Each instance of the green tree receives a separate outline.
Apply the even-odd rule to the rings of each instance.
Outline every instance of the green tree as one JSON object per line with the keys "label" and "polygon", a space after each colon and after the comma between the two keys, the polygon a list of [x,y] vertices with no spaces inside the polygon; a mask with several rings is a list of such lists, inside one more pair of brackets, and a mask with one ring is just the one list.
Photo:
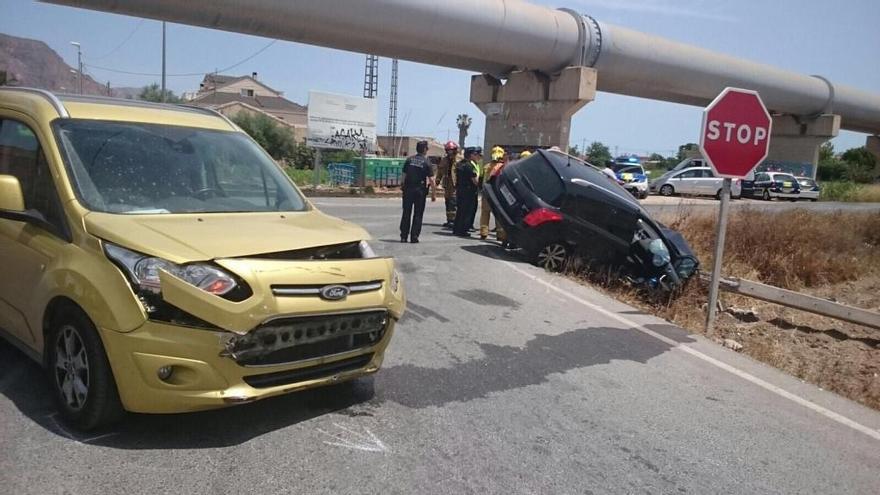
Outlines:
{"label": "green tree", "polygon": [[585,154],[588,161],[594,165],[602,167],[608,162],[612,160],[610,149],[601,142],[595,141],[589,145],[585,151]]}
{"label": "green tree", "polygon": [[687,143],[679,146],[678,152],[676,157],[679,162],[687,158],[690,154],[698,149],[698,145],[695,143]]}
{"label": "green tree", "polygon": [[575,146],[569,146],[568,150],[568,154],[574,156],[580,156],[580,152],[579,148],[576,144]]}
{"label": "green tree", "polygon": [[834,145],[829,141],[820,146],[819,153],[819,159],[817,173],[817,178],[821,181],[837,181],[846,180],[847,165],[835,156]]}
{"label": "green tree", "polygon": [[872,182],[876,175],[875,171],[877,164],[877,158],[865,147],[851,148],[842,154],[842,159],[846,164],[846,178],[854,182],[867,183]]}
{"label": "green tree", "polygon": [[165,98],[163,100],[163,94],[157,82],[146,86],[144,86],[139,94],[139,99],[146,101],[162,103],[160,102],[173,103],[179,103],[183,100],[174,94],[173,91],[166,89],[164,93]]}
{"label": "green tree", "polygon": [[[232,119],[234,123],[247,133],[276,160],[289,159],[295,156],[297,148],[293,133],[289,129],[270,117],[261,113],[253,114],[243,111],[235,115]],[[305,166],[301,168],[311,168]]]}

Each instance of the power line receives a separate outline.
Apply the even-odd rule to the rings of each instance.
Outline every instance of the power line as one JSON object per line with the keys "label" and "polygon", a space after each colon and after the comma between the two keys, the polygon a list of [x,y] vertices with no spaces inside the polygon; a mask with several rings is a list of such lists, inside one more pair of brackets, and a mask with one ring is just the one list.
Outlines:
{"label": "power line", "polygon": [[144,23],[146,19],[141,19],[140,21],[128,35],[123,41],[114,48],[107,53],[101,56],[93,58],[93,60],[100,60],[106,58],[115,53],[131,40],[134,35]]}
{"label": "power line", "polygon": [[[186,77],[199,76],[208,73],[222,73],[235,68],[249,61],[259,55],[279,40],[275,39],[270,42],[255,52],[244,59],[224,68],[217,70],[188,73],[166,74],[166,77]],[[84,63],[84,65],[97,70],[130,75],[146,76],[161,77],[161,73],[150,73],[121,70]]]}

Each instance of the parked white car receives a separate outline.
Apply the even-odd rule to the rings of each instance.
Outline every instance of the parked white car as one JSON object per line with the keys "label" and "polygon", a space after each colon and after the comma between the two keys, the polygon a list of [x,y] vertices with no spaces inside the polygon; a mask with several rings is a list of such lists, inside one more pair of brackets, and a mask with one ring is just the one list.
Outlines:
{"label": "parked white car", "polygon": [[800,191],[798,199],[803,199],[813,201],[818,201],[821,191],[819,184],[811,178],[807,177],[795,177],[800,186]]}
{"label": "parked white car", "polygon": [[[650,192],[666,196],[680,195],[713,196],[720,199],[723,179],[715,176],[710,167],[690,167],[679,170],[672,170],[649,184]],[[741,195],[741,180],[733,179],[731,186],[731,198],[738,199]]]}

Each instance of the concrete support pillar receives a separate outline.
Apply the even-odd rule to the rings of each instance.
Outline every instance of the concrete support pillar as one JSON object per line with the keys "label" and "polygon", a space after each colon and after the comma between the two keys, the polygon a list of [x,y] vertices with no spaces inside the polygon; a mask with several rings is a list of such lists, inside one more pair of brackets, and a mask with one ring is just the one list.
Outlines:
{"label": "concrete support pillar", "polygon": [[866,149],[876,157],[875,177],[880,177],[880,136],[876,135],[868,136],[866,142]]}
{"label": "concrete support pillar", "polygon": [[527,147],[546,147],[557,146],[566,152],[569,144],[571,118],[577,111],[595,98],[597,77],[597,70],[585,67],[568,67],[553,79],[533,71],[512,72],[505,83],[489,75],[473,76],[471,84],[471,102],[478,106],[486,117],[484,149],[496,144],[514,151]]}
{"label": "concrete support pillar", "polygon": [[815,178],[817,170],[819,155],[819,147],[839,134],[841,119],[839,115],[825,114],[813,119],[797,118],[789,115],[773,116],[773,125],[768,156],[766,161],[773,165],[780,166],[782,170],[800,174],[800,168],[811,170],[810,175]]}

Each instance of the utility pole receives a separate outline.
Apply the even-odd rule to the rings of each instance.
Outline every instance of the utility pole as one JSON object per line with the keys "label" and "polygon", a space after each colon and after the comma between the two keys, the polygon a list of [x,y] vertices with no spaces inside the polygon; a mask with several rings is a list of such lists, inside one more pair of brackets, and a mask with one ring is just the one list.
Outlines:
{"label": "utility pole", "polygon": [[162,71],[161,86],[161,101],[164,102],[166,101],[166,22],[162,21],[162,66],[161,73]]}
{"label": "utility pole", "polygon": [[78,71],[77,74],[79,94],[83,94],[83,69],[81,53],[81,43],[73,41],[69,43],[77,48]]}
{"label": "utility pole", "polygon": [[373,99],[377,98],[378,84],[378,67],[379,57],[375,55],[366,55],[365,69],[364,88],[363,97]]}
{"label": "utility pole", "polygon": [[[393,59],[392,62],[391,88],[390,97],[390,103],[388,125],[388,135],[390,136],[391,146],[394,150],[397,133],[398,93],[398,59]],[[394,154],[396,157],[396,152]]]}

